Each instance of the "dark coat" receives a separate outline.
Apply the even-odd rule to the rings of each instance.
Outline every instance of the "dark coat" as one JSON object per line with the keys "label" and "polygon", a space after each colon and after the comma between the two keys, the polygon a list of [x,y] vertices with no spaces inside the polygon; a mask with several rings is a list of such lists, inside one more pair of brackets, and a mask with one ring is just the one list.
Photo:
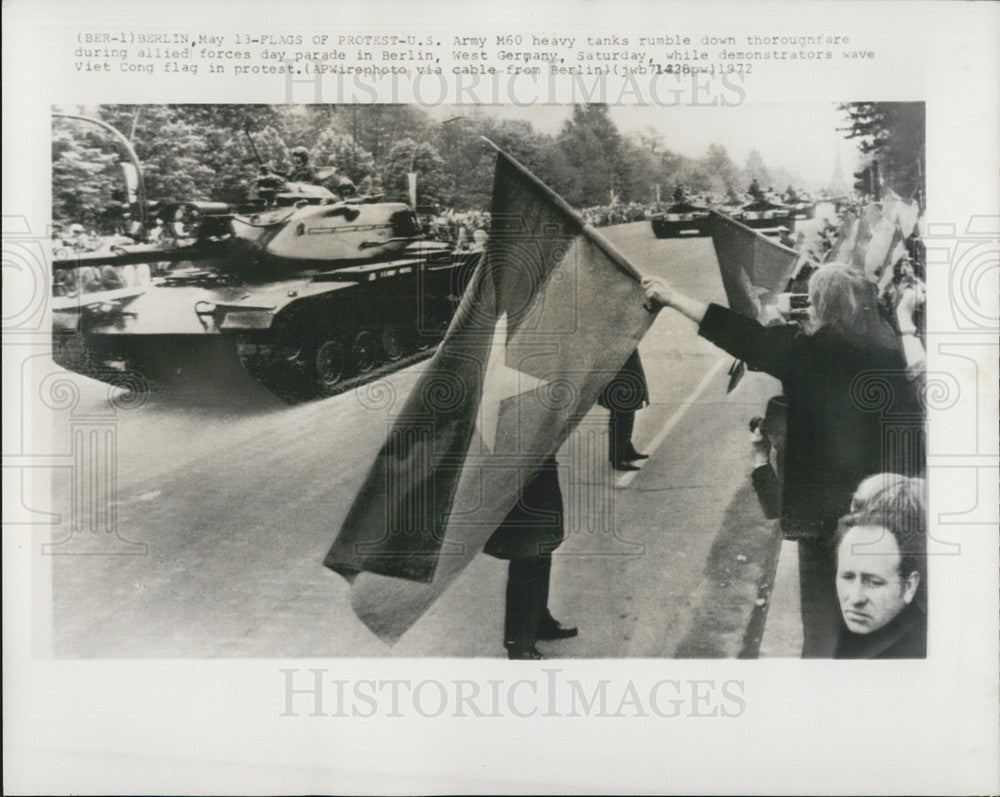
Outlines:
{"label": "dark coat", "polygon": [[619,371],[603,389],[598,399],[598,404],[607,409],[624,412],[640,410],[649,403],[649,392],[643,367],[637,350],[633,350],[628,359]]}
{"label": "dark coat", "polygon": [[927,618],[923,610],[914,602],[909,605],[887,625],[869,634],[856,634],[842,626],[834,659],[926,659]]}
{"label": "dark coat", "polygon": [[484,552],[500,559],[519,559],[550,552],[557,548],[564,538],[563,506],[556,459],[552,458],[544,463],[541,469],[525,486],[517,503],[486,543]]}
{"label": "dark coat", "polygon": [[849,510],[851,497],[859,482],[868,475],[888,471],[914,476],[923,467],[922,414],[906,372],[906,365],[899,351],[859,348],[831,329],[822,328],[810,336],[791,326],[765,327],[753,320],[713,303],[709,308],[698,330],[701,335],[753,368],[769,373],[782,381],[787,402],[787,434],[782,502],[782,528],[787,539],[826,537],[835,531],[837,520]]}
{"label": "dark coat", "polygon": [[770,463],[756,467],[751,474],[751,481],[753,485],[765,518],[770,519],[775,519],[781,516],[781,487],[778,477]]}

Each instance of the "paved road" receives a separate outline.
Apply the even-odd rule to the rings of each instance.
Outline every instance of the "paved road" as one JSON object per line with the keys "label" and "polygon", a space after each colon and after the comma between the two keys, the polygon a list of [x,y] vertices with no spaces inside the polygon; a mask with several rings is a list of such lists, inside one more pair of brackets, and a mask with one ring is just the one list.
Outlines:
{"label": "paved road", "polygon": [[[154,394],[144,405],[118,410],[108,403],[106,386],[73,375],[82,399],[59,417],[54,439],[76,440],[95,466],[94,448],[107,447],[107,481],[113,485],[119,556],[109,556],[113,535],[59,528],[52,563],[54,652],[58,655],[87,657],[374,656],[500,656],[505,563],[480,555],[419,623],[392,649],[373,637],[351,613],[346,583],[320,563],[383,439],[388,422],[424,366],[419,364],[358,390],[305,405],[287,407],[235,372],[217,371],[214,382],[240,384],[242,398],[227,404],[190,394]],[[559,454],[569,537],[556,556],[551,605],[556,616],[581,625],[579,638],[546,646],[547,654],[566,657],[735,656],[740,651],[758,592],[773,574],[773,558],[746,480],[751,466],[745,426],[777,385],[762,375],[748,375],[734,394],[725,394],[727,357],[696,335],[692,323],[665,311],[640,345],[654,404],[638,414],[635,441],[640,450],[662,437],[645,468],[621,488],[605,460],[606,412],[595,408]],[[666,275],[682,289],[704,299],[723,299],[711,239],[655,240],[646,222],[609,229],[606,234],[644,271]],[[68,470],[57,472],[55,507],[69,518],[74,490],[78,506],[94,507],[85,485]],[[146,545],[143,554],[126,543]]]}

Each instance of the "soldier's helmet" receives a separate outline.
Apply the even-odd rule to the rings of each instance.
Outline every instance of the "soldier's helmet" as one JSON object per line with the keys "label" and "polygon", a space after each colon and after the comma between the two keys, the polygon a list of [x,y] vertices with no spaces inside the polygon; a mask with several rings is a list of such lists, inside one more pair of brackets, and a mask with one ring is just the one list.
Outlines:
{"label": "soldier's helmet", "polygon": [[295,158],[299,158],[303,161],[307,161],[309,157],[309,151],[306,147],[302,146],[297,146],[290,151],[291,157]]}

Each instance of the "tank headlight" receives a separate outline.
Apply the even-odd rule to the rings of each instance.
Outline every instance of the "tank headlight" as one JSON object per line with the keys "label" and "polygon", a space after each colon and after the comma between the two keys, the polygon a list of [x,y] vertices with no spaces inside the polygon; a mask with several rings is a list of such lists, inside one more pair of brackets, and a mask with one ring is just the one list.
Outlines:
{"label": "tank headlight", "polygon": [[225,313],[221,325],[221,329],[270,329],[272,316],[268,310],[233,310]]}
{"label": "tank headlight", "polygon": [[201,213],[198,208],[189,204],[178,207],[173,216],[172,223],[174,234],[177,238],[185,239],[198,237],[201,231],[203,223]]}

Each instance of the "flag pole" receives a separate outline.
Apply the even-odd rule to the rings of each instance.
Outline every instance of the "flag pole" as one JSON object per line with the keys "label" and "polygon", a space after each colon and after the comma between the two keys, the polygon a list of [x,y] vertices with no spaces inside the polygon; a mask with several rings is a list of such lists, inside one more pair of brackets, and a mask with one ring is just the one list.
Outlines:
{"label": "flag pole", "polygon": [[582,234],[596,246],[620,269],[638,282],[642,281],[642,275],[619,250],[590,224],[560,196],[547,186],[529,170],[485,136],[479,137],[495,150],[499,155],[504,157],[511,165],[530,181],[555,205],[581,227]]}

